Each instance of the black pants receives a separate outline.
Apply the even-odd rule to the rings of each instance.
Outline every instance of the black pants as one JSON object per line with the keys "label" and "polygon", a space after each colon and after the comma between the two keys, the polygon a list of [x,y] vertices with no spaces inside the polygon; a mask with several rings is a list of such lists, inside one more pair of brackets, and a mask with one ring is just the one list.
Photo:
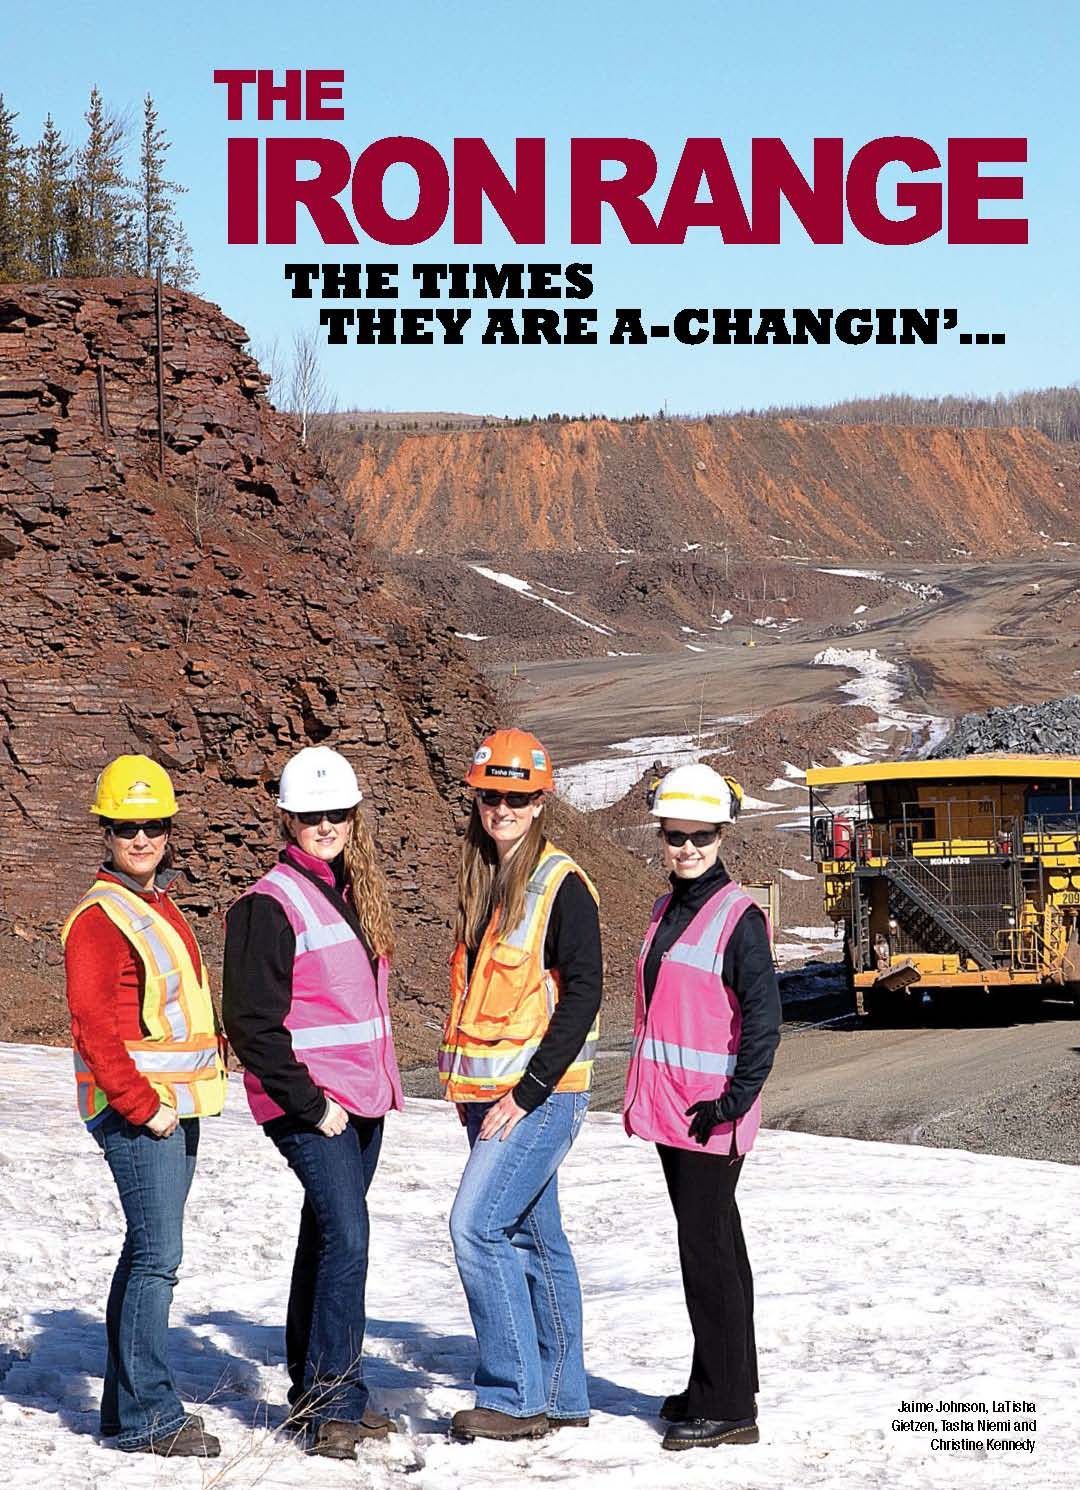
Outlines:
{"label": "black pants", "polygon": [[689,1383],[687,1413],[691,1417],[725,1421],[756,1417],[754,1398],[758,1385],[753,1315],[753,1281],[734,1193],[743,1162],[741,1157],[696,1152],[657,1144],[678,1226],[679,1253],[686,1301],[695,1343]]}

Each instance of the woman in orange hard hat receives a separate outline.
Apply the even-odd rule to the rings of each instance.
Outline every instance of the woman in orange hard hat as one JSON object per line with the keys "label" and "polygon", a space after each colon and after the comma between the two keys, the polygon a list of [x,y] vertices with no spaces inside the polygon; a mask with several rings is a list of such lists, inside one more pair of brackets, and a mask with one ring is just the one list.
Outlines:
{"label": "woman in orange hard hat", "polygon": [[545,835],[545,795],[554,785],[549,753],[533,735],[513,729],[497,731],[482,742],[464,779],[475,794],[460,861],[455,949],[451,964],[451,1001],[439,1057],[440,1075],[468,1133],[470,1152],[451,1215],[451,1236],[477,1339],[476,1406],[454,1414],[450,1433],[459,1440],[536,1438],[554,1428],[589,1425],[589,1406],[582,1348],[582,1310],[578,1277],[560,1216],[556,1173],[586,1114],[602,992],[602,958],[596,891],[580,867]]}
{"label": "woman in orange hard hat", "polygon": [[174,874],[166,867],[167,846],[177,806],[169,774],[145,755],[122,755],[100,774],[91,808],[105,831],[105,860],[90,889],[71,914],[62,930],[80,1112],[112,1171],[127,1224],[127,1234],[113,1278],[106,1309],[107,1354],[101,1410],[101,1433],[124,1451],[179,1456],[217,1456],[219,1441],[203,1430],[202,1418],[186,1413],[175,1388],[167,1356],[168,1316],[182,1250],[183,1214],[196,1163],[200,1117],[219,1114],[224,1102],[225,1074],[204,963],[190,927],[166,890]]}

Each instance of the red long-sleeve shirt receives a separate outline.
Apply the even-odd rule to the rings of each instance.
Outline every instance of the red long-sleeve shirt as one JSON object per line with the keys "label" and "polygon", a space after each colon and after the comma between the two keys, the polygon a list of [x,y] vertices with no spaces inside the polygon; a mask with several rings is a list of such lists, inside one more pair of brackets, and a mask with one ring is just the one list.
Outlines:
{"label": "red long-sleeve shirt", "polygon": [[[144,969],[130,942],[102,909],[95,904],[82,913],[73,925],[65,946],[65,966],[73,1042],[106,1097],[110,1107],[134,1124],[142,1125],[156,1113],[161,1099],[147,1079],[138,1071],[123,1041],[147,1038],[141,1017],[145,979]],[[178,907],[164,890],[137,892],[180,934],[197,976],[201,976],[201,958],[195,938]],[[102,869],[97,878],[122,884],[119,878]]]}

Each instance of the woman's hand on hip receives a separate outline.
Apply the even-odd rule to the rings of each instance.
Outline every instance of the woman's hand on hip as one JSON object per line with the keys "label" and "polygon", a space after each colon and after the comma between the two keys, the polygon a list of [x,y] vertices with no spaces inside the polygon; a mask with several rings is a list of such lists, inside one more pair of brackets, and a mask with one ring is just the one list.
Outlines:
{"label": "woman's hand on hip", "polygon": [[500,1141],[505,1140],[517,1125],[528,1114],[515,1102],[512,1092],[508,1092],[488,1110],[482,1122],[479,1132],[479,1139],[484,1140],[499,1136]]}
{"label": "woman's hand on hip", "polygon": [[323,1135],[329,1137],[334,1137],[342,1134],[348,1125],[348,1115],[345,1109],[332,1098],[327,1096],[326,1103],[326,1110],[322,1119],[316,1126]]}
{"label": "woman's hand on hip", "polygon": [[158,1138],[167,1138],[175,1131],[179,1122],[178,1113],[173,1109],[162,1102],[156,1112],[143,1126],[154,1136]]}

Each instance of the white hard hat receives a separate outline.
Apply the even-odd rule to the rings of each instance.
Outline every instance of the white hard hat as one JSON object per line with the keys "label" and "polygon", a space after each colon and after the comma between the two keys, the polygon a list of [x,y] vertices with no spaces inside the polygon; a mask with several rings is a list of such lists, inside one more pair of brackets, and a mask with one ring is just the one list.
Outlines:
{"label": "white hard hat", "polygon": [[329,810],[353,807],[363,799],[353,768],[341,754],[326,746],[305,747],[289,759],[282,772],[279,785],[278,807],[285,811],[296,813],[324,809]]}
{"label": "white hard hat", "polygon": [[715,823],[733,822],[738,810],[738,794],[733,783],[709,766],[698,762],[673,768],[662,780],[656,790],[651,807],[651,814],[656,817]]}

